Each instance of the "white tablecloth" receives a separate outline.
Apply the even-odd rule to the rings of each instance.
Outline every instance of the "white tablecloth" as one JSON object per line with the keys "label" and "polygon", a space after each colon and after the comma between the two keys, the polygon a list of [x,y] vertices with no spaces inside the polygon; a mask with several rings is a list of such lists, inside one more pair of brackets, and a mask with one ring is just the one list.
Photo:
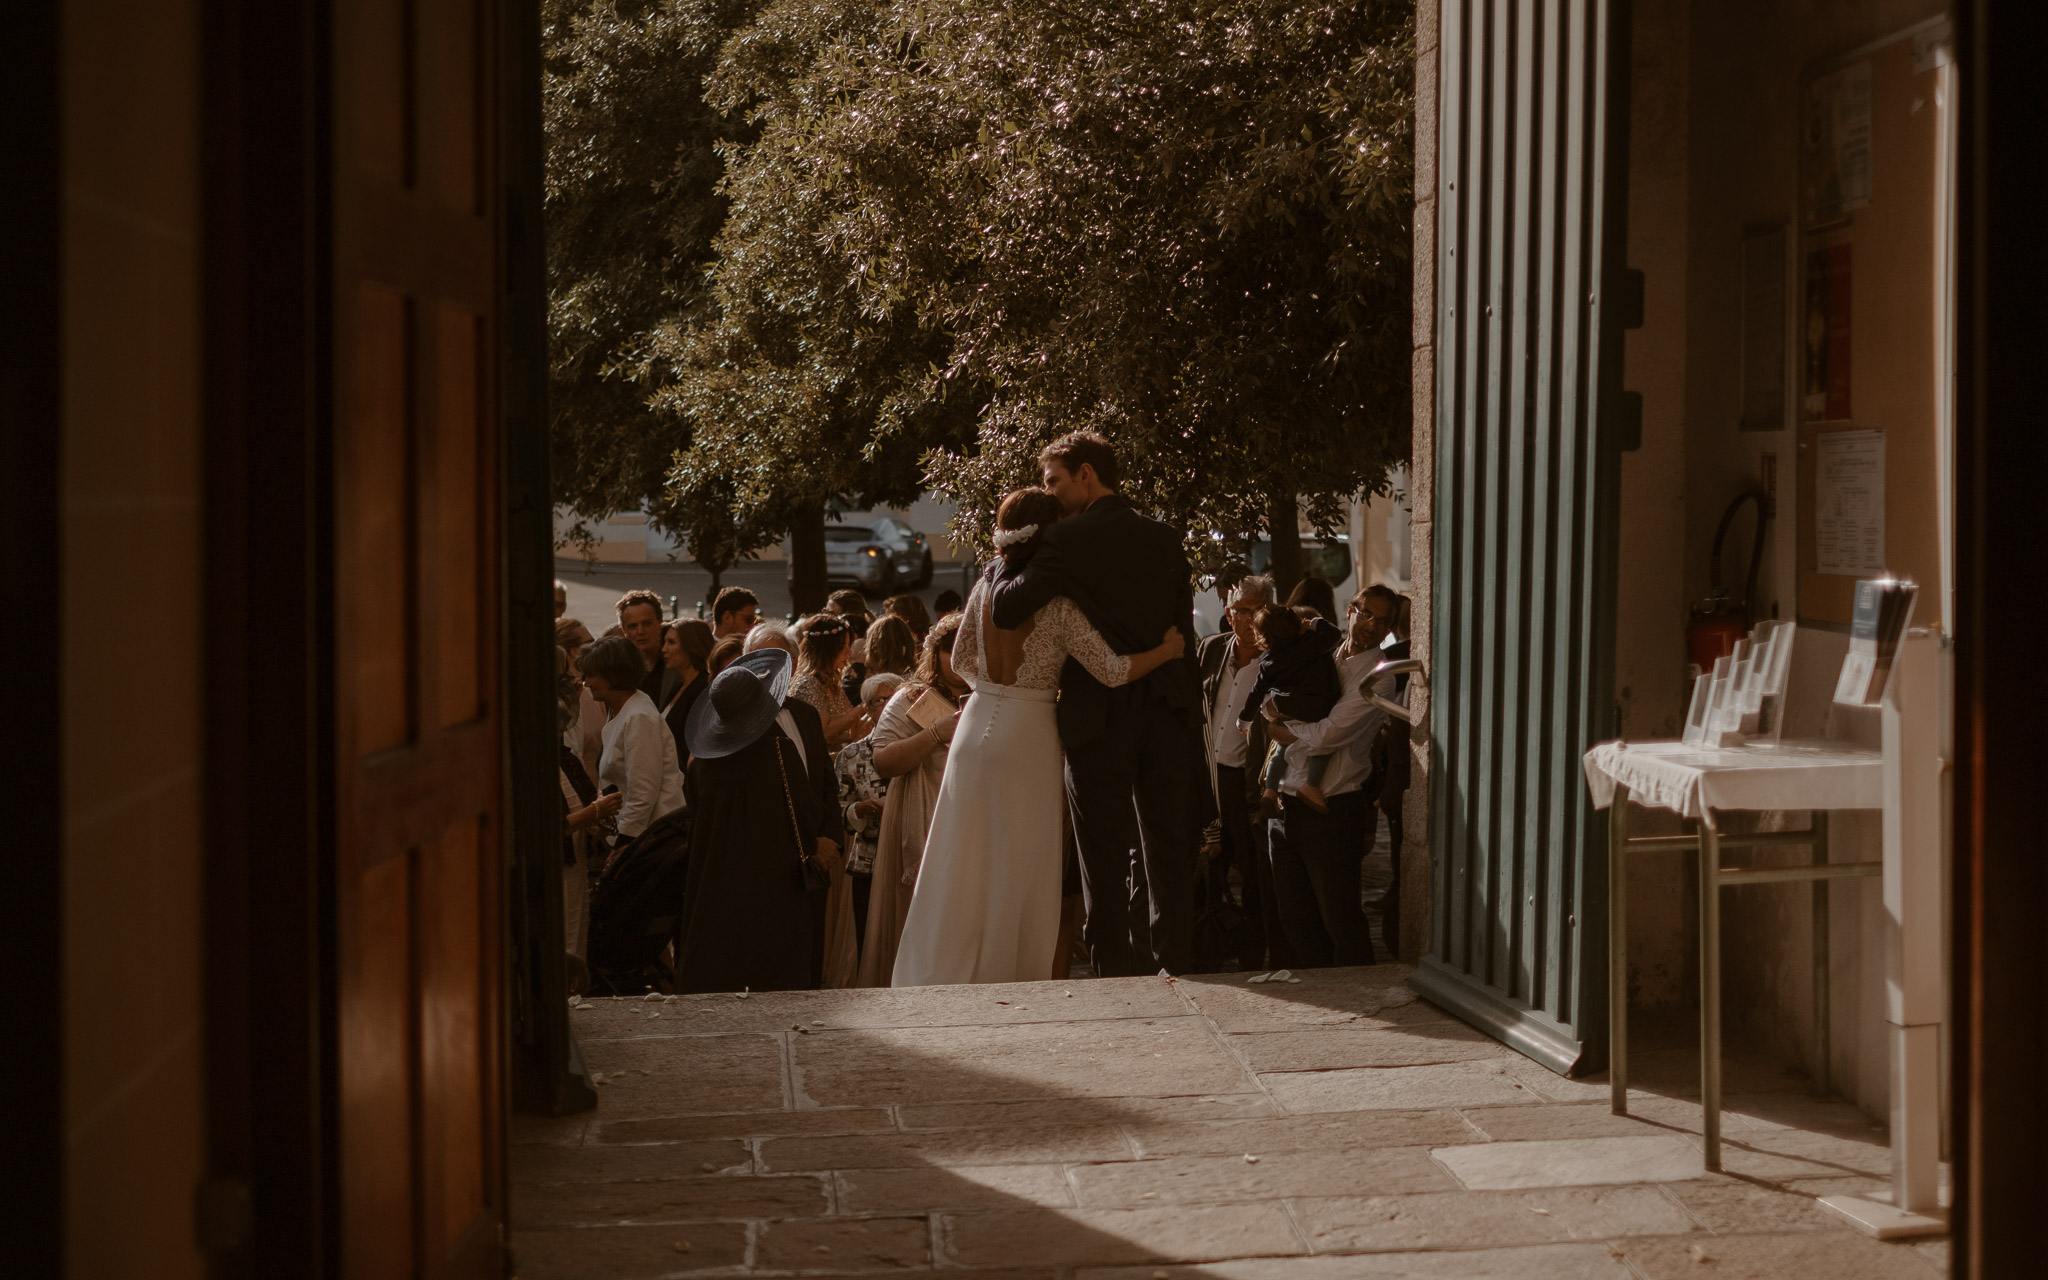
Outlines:
{"label": "white tablecloth", "polygon": [[1601,743],[1586,754],[1582,762],[1595,807],[1609,807],[1617,785],[1626,786],[1636,804],[1671,809],[1688,818],[1702,818],[1706,810],[1808,810],[1877,809],[1883,806],[1882,752],[1833,741],[1791,741],[1772,746],[1703,749],[1675,741]]}

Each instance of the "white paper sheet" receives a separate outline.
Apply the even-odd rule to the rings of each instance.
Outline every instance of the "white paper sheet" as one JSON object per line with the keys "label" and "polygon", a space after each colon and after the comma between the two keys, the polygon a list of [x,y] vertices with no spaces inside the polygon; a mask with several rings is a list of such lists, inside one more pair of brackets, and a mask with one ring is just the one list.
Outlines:
{"label": "white paper sheet", "polygon": [[1882,430],[1854,430],[1821,433],[1815,440],[1814,478],[1816,573],[1865,577],[1884,572],[1884,447]]}

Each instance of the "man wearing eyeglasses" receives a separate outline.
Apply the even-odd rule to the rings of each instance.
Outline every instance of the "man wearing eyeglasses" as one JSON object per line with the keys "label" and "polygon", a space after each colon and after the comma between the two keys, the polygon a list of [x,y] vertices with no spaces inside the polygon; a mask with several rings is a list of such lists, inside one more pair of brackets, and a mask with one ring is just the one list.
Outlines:
{"label": "man wearing eyeglasses", "polygon": [[1205,749],[1211,786],[1205,798],[1203,856],[1212,861],[1212,884],[1225,884],[1232,865],[1238,869],[1245,922],[1240,961],[1247,968],[1287,967],[1295,962],[1275,912],[1262,823],[1255,821],[1259,801],[1257,777],[1268,746],[1263,719],[1241,722],[1238,715],[1257,679],[1263,646],[1253,620],[1259,609],[1277,598],[1271,578],[1247,575],[1227,592],[1223,632],[1202,639],[1197,650],[1205,719]]}

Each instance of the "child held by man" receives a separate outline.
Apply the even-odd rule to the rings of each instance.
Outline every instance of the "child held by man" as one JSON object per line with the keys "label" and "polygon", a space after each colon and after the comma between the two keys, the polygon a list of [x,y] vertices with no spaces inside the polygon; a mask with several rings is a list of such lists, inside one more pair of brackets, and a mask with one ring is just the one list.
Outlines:
{"label": "child held by man", "polygon": [[[1260,610],[1254,622],[1266,646],[1257,680],[1238,719],[1251,722],[1268,701],[1287,720],[1311,723],[1326,718],[1342,693],[1341,679],[1332,655],[1344,638],[1338,628],[1309,607],[1269,604]],[[1299,798],[1321,813],[1329,810],[1320,788],[1330,758],[1329,754],[1311,756],[1305,767],[1305,782],[1299,789]],[[1269,753],[1262,773],[1262,792],[1268,800],[1277,799],[1286,768],[1284,748],[1276,744]]]}

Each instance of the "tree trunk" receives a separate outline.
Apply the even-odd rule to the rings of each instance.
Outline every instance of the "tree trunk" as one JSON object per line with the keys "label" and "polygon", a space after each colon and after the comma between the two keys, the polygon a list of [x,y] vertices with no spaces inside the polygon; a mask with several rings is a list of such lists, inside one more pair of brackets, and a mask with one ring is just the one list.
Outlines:
{"label": "tree trunk", "polygon": [[1283,602],[1302,576],[1302,551],[1298,532],[1299,518],[1298,499],[1290,492],[1271,496],[1269,515],[1269,532],[1271,555],[1266,572],[1274,580],[1277,598]]}
{"label": "tree trunk", "polygon": [[790,554],[789,583],[793,610],[799,614],[809,614],[822,609],[826,600],[824,523],[825,512],[823,503],[800,508],[795,514],[790,531]]}

